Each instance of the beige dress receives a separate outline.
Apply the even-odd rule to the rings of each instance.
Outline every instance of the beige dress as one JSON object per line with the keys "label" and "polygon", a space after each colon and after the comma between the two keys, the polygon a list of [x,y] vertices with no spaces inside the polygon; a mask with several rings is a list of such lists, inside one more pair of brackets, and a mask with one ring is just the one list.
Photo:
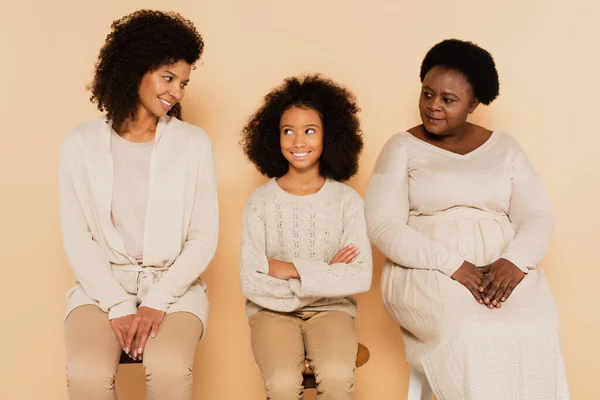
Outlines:
{"label": "beige dress", "polygon": [[[543,256],[551,237],[554,223],[552,209],[540,179],[516,141],[506,134],[495,132],[485,144],[465,155],[455,154],[422,141],[407,133],[401,133],[389,139],[379,156],[365,196],[365,210],[370,239],[387,257],[382,279],[382,293],[388,313],[401,325],[408,360],[412,367],[425,374],[438,400],[544,400],[569,398],[559,336],[559,322],[553,297],[543,272],[537,265]],[[502,308],[491,310],[476,302],[468,290],[450,277],[466,259],[480,267],[499,259],[505,258],[527,273]]]}

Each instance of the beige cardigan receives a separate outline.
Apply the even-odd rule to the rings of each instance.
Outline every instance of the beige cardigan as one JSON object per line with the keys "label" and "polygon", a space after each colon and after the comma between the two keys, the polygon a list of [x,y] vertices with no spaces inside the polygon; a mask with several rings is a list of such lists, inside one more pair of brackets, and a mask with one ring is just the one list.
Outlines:
{"label": "beige cardigan", "polygon": [[111,124],[104,118],[73,128],[61,145],[59,168],[60,210],[63,242],[67,257],[76,279],[76,285],[67,293],[67,315],[77,307],[89,304],[98,305],[112,319],[136,313],[137,306],[146,306],[171,313],[181,311],[193,313],[206,325],[209,307],[204,284],[198,279],[213,258],[218,238],[218,205],[215,170],[210,139],[203,130],[174,118],[164,117],[158,121],[150,170],[150,183],[145,226],[143,263],[139,266],[136,260],[127,254],[122,239],[110,220],[113,184],[113,167],[110,146]]}

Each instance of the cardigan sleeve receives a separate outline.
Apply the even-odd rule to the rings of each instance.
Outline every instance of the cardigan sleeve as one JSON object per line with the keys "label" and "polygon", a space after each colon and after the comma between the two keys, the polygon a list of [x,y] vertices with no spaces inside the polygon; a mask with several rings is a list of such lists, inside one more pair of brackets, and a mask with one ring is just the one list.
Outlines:
{"label": "cardigan sleeve", "polygon": [[216,174],[211,143],[207,136],[202,147],[197,150],[202,153],[198,166],[191,220],[181,253],[158,282],[151,286],[141,305],[159,310],[166,311],[172,303],[176,302],[200,276],[205,270],[213,258],[217,247],[219,226],[219,217]]}
{"label": "cardigan sleeve", "polygon": [[269,272],[266,244],[266,236],[264,214],[251,197],[245,208],[244,215],[243,235],[239,269],[241,289],[245,297],[250,301],[262,307],[279,312],[288,312],[295,311],[317,299],[300,299],[290,288],[291,280],[286,280],[270,277]]}
{"label": "cardigan sleeve", "polygon": [[392,137],[385,145],[378,158],[368,185],[365,197],[365,210],[369,237],[372,243],[390,260],[396,264],[409,268],[438,270],[450,276],[462,265],[465,260],[459,253],[429,239],[407,225],[410,207],[409,200],[409,180],[408,153],[406,148],[398,141],[396,137]]}
{"label": "cardigan sleeve", "polygon": [[509,218],[516,229],[516,234],[514,238],[508,245],[501,258],[507,259],[527,274],[528,269],[535,268],[544,255],[553,233],[554,227],[554,213],[542,181],[538,175],[525,154],[515,141],[518,151],[512,166],[512,189],[508,214]]}
{"label": "cardigan sleeve", "polygon": [[312,259],[294,259],[293,263],[300,276],[300,280],[291,280],[292,291],[299,297],[344,297],[368,291],[370,287],[372,276],[372,256],[365,223],[363,201],[357,193],[353,192],[352,198],[344,205],[342,241],[340,250],[349,245],[354,245],[358,247],[360,252],[351,263],[337,263],[330,265],[326,262]]}
{"label": "cardigan sleeve", "polygon": [[63,244],[68,261],[76,279],[90,298],[98,302],[100,308],[109,314],[109,319],[113,319],[136,313],[136,297],[130,294],[114,279],[109,261],[98,244],[94,239],[87,223],[73,178],[81,168],[74,164],[80,149],[75,142],[75,138],[72,133],[63,141],[60,152],[59,169],[60,218]]}

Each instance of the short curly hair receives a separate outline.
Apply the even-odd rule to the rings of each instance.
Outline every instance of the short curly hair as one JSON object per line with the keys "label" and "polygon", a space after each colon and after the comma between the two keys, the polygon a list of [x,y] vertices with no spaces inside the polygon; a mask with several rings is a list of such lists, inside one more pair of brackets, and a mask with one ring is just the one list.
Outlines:
{"label": "short curly hair", "polygon": [[358,114],[360,112],[355,95],[346,88],[333,81],[318,74],[298,77],[289,77],[278,87],[265,96],[263,104],[243,129],[241,142],[244,152],[262,174],[272,178],[277,178],[286,174],[290,165],[280,150],[280,120],[284,112],[292,106],[315,110],[320,116],[323,126],[323,149],[319,165],[321,175],[339,181],[345,181],[358,172],[358,159],[363,147],[363,141]]}
{"label": "short curly hair", "polygon": [[489,52],[473,43],[468,41],[463,41],[456,39],[447,39],[437,44],[430,49],[426,55],[421,65],[420,74],[421,83],[425,76],[433,67],[438,66],[458,71],[464,75],[472,87],[474,95],[482,104],[489,105],[499,94],[499,79],[494,60]]}
{"label": "short curly hair", "polygon": [[[204,42],[192,22],[184,18],[178,13],[142,9],[114,21],[111,26],[111,31],[106,37],[104,46],[100,50],[92,83],[88,87],[92,94],[89,101],[96,103],[99,111],[106,111],[107,117],[118,125],[127,118],[135,118],[136,109],[139,103],[139,86],[144,75],[162,66],[181,61],[194,65],[201,55],[204,48]],[[177,103],[167,114],[181,118],[181,105]]]}

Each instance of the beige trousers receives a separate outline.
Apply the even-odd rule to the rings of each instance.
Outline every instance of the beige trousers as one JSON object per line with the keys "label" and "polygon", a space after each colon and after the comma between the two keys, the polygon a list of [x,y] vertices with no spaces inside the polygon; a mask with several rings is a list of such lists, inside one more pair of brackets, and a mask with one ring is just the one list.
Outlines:
{"label": "beige trousers", "polygon": [[251,339],[252,349],[264,381],[267,399],[272,400],[300,400],[303,394],[302,379],[305,358],[309,361],[317,382],[317,399],[322,400],[348,400],[352,398],[355,364],[358,343],[354,327],[354,319],[346,313],[339,311],[281,313],[264,310],[250,317]]}
{"label": "beige trousers", "polygon": [[[67,367],[67,385],[70,400],[116,400],[114,382],[119,363],[121,349],[113,332],[107,315],[95,305],[85,305],[77,308],[70,313],[65,323],[66,361]],[[196,348],[203,331],[202,322],[192,313],[178,312],[165,316],[159,328],[157,336],[148,340],[143,358],[143,365],[146,376],[147,400],[191,400],[193,386],[192,369]]]}

